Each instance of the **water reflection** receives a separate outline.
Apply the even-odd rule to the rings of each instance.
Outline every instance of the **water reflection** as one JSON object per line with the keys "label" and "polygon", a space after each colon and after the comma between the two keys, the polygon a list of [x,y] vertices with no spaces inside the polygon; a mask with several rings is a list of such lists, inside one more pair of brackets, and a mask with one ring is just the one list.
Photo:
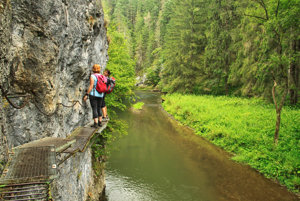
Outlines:
{"label": "water reflection", "polygon": [[[107,182],[106,184],[107,186],[106,195],[109,201],[121,201],[119,200],[128,201],[139,200],[148,201],[159,200],[159,198],[163,198],[164,194],[156,190],[158,189],[154,187],[153,184],[145,183],[141,180],[132,180],[132,178],[128,177],[125,176],[116,171],[107,171],[107,176],[106,180]],[[168,200],[168,197],[164,197],[165,200]]]}

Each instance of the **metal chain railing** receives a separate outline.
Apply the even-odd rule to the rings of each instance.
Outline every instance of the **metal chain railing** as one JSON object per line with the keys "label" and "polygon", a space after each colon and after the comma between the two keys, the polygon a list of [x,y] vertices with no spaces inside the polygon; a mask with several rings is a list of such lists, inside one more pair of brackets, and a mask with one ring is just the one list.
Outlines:
{"label": "metal chain railing", "polygon": [[25,99],[21,105],[19,106],[13,103],[10,99],[5,93],[4,96],[10,105],[16,109],[21,109],[25,107],[25,106],[29,104],[29,96],[26,96]]}
{"label": "metal chain railing", "polygon": [[[39,107],[37,102],[32,95],[28,94],[16,94],[12,95],[8,94],[8,91],[4,90],[2,86],[0,84],[1,93],[2,91],[2,96],[4,96],[7,101],[13,108],[17,109],[21,109],[28,105],[30,101],[31,98],[33,103],[34,104],[38,111],[46,116],[51,116],[55,114],[58,110],[60,105],[67,108],[72,108],[77,104],[78,104],[82,106],[84,105],[78,100],[68,101],[73,103],[71,104],[73,105],[66,105],[62,103],[57,103],[56,106],[57,106],[55,110],[51,113],[48,113]],[[12,102],[10,98],[21,98],[19,97],[23,97],[25,98],[22,104],[20,105],[18,105]]]}
{"label": "metal chain railing", "polygon": [[58,110],[60,105],[67,108],[73,108],[78,102],[82,107],[82,102],[81,104],[78,100],[74,101],[70,101],[74,103],[71,105],[66,105],[62,103],[57,103],[56,106],[57,106],[55,110],[51,113],[48,113],[42,110],[38,105],[37,101],[34,100],[33,102],[35,106],[38,110],[38,111],[46,116],[53,116]]}
{"label": "metal chain railing", "polygon": [[49,113],[48,113],[40,108],[38,105],[38,102],[34,99],[33,98],[33,103],[39,112],[45,115],[45,116],[49,116],[49,117],[54,115],[58,110],[59,107],[55,107],[57,108],[53,111],[55,112]]}
{"label": "metal chain railing", "polygon": [[65,105],[62,103],[57,103],[58,105],[62,105],[64,107],[70,108],[75,106],[77,103],[81,106],[83,106],[81,102],[80,104],[80,101],[76,100],[77,101],[68,101],[70,102],[74,103],[73,104],[69,106]]}
{"label": "metal chain railing", "polygon": [[29,96],[24,96],[25,98],[24,102],[20,105],[16,105],[16,104],[12,102],[8,96],[8,91],[5,91],[2,86],[1,84],[0,87],[2,94],[11,106],[15,108],[16,109],[21,109],[25,107],[29,102]]}

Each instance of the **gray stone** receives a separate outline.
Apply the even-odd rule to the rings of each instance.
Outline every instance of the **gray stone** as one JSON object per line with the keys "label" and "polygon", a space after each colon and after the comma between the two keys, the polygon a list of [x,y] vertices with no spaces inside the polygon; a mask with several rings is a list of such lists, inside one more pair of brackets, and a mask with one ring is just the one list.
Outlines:
{"label": "gray stone", "polygon": [[[2,90],[7,90],[12,94],[20,92],[30,95],[29,105],[21,109],[12,108],[2,97],[0,101],[1,110],[0,115],[0,161],[6,160],[7,147],[11,148],[44,137],[65,137],[77,127],[84,125],[92,119],[89,103],[77,104],[72,108],[64,107],[58,104],[72,105],[72,101],[81,101],[87,89],[92,65],[98,62],[104,69],[108,59],[107,51],[108,46],[104,24],[104,16],[100,0],[78,0],[74,1],[68,0],[11,0],[0,2],[0,83]],[[72,170],[72,165],[77,165],[77,172],[82,172],[84,179],[78,181],[78,185],[73,185],[73,177],[70,182],[67,177],[56,182],[56,196],[64,199],[61,200],[84,200],[87,195],[87,187],[92,181],[91,160],[85,161],[92,156],[89,151],[67,163],[63,171]],[[63,197],[66,191],[58,187],[71,185],[68,190],[72,191],[72,196]],[[12,101],[21,103],[19,98]]]}

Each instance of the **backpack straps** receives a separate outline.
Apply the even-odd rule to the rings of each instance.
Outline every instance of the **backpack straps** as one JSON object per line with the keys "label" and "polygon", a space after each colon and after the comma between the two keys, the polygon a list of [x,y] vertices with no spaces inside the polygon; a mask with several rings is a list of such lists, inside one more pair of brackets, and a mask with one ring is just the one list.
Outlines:
{"label": "backpack straps", "polygon": [[[96,96],[96,87],[98,79],[96,74],[95,73],[91,75],[95,76],[93,77],[95,78],[93,87],[92,91],[94,95],[92,96]],[[91,92],[91,94],[92,94],[92,93]]]}

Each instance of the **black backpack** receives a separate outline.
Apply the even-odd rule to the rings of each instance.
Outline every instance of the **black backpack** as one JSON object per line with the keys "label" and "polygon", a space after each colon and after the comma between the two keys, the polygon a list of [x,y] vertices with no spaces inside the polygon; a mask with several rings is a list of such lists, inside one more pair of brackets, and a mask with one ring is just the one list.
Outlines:
{"label": "black backpack", "polygon": [[106,92],[104,93],[108,94],[112,92],[115,86],[116,82],[115,78],[114,77],[110,77],[108,78],[107,79],[107,85],[106,83],[107,87]]}

